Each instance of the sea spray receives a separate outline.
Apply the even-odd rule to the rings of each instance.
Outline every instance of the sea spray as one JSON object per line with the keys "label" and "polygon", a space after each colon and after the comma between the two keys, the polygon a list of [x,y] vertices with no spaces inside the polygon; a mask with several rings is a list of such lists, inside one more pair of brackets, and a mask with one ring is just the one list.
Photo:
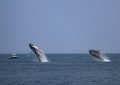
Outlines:
{"label": "sea spray", "polygon": [[101,61],[106,62],[111,62],[111,61],[105,54],[101,53],[101,55],[100,55],[103,60]]}

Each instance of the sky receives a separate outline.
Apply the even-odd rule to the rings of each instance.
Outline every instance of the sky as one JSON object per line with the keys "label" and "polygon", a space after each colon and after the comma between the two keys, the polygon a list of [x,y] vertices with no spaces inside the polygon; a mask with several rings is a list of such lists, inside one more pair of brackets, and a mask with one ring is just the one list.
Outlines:
{"label": "sky", "polygon": [[90,49],[101,49],[105,52],[110,53],[120,53],[120,21],[120,0],[0,0],[0,53],[27,53],[31,51],[31,50],[28,45],[29,43],[33,43],[34,44],[40,48],[42,48],[45,53],[88,53],[89,48]]}

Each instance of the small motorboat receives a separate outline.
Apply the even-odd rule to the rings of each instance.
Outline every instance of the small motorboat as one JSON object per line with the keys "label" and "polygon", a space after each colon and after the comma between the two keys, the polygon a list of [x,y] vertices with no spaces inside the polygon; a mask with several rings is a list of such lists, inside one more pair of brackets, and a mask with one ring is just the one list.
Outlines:
{"label": "small motorboat", "polygon": [[14,59],[19,57],[15,55],[17,54],[13,53],[11,57],[8,58],[10,59]]}

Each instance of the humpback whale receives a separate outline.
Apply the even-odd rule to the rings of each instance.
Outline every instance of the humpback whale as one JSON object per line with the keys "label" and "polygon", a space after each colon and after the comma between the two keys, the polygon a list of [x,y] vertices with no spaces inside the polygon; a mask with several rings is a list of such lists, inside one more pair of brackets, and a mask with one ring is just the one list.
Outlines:
{"label": "humpback whale", "polygon": [[31,43],[29,43],[29,46],[33,52],[34,52],[37,57],[40,63],[41,62],[48,62],[48,60],[46,56],[43,51],[36,46]]}
{"label": "humpback whale", "polygon": [[100,52],[102,50],[98,50],[92,49],[90,51],[89,49],[89,54],[90,54],[94,57],[99,61],[106,62],[110,62],[110,60],[104,55]]}

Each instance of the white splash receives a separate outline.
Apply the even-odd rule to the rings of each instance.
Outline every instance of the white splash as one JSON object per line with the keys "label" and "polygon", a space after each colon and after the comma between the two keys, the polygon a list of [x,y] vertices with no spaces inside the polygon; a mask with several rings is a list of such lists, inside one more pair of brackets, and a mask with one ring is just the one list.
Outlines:
{"label": "white splash", "polygon": [[111,62],[111,61],[105,54],[99,53],[102,55],[100,55],[102,59],[101,61],[104,62]]}

